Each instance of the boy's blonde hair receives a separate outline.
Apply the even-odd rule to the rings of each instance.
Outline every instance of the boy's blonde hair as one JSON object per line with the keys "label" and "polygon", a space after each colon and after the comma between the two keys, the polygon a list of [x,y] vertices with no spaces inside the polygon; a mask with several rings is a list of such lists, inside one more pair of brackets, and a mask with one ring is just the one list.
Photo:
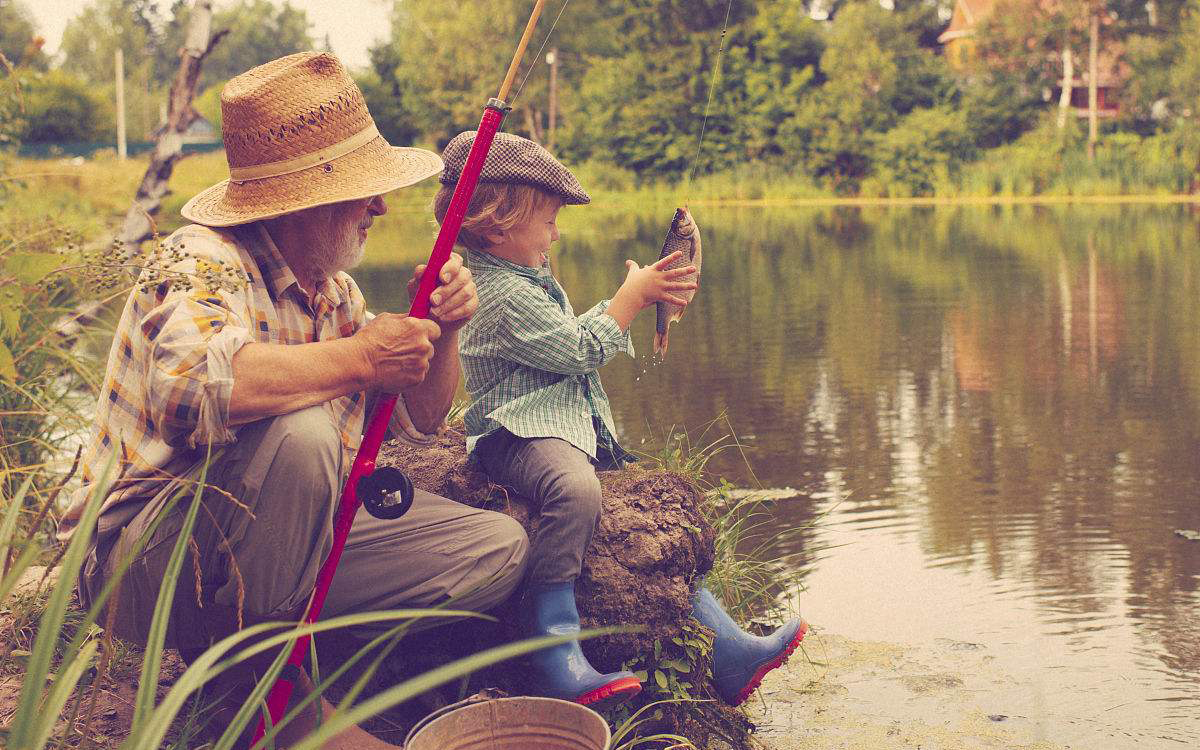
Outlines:
{"label": "boy's blonde hair", "polygon": [[[478,183],[460,230],[458,242],[472,250],[485,252],[492,244],[486,239],[486,235],[497,230],[508,230],[526,220],[535,210],[562,202],[560,198],[534,186],[509,183]],[[443,223],[454,192],[455,185],[442,185],[434,200],[434,215],[439,224]]]}

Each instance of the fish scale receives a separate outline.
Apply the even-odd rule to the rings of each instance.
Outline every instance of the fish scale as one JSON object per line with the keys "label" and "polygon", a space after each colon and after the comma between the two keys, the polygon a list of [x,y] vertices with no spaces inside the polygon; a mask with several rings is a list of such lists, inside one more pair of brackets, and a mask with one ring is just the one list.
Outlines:
{"label": "fish scale", "polygon": [[[694,264],[696,271],[677,280],[682,281],[699,283],[701,268],[701,242],[699,228],[685,206],[676,210],[658,259],[666,257],[677,251],[682,251],[682,255],[666,267],[672,269]],[[664,356],[667,350],[669,330],[672,323],[680,320],[684,310],[684,306],[663,302],[656,302],[656,334],[654,344],[654,354]],[[689,302],[693,299],[696,289],[674,293]]]}

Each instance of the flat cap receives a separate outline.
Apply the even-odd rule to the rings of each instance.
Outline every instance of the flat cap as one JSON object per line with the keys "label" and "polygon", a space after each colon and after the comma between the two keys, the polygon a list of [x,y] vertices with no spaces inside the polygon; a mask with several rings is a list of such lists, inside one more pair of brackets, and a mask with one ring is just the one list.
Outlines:
{"label": "flat cap", "polygon": [[[480,182],[523,184],[534,186],[560,198],[564,204],[573,205],[590,203],[590,198],[573,174],[546,149],[531,140],[512,134],[499,132],[495,136],[480,176]],[[446,145],[442,155],[445,166],[440,178],[442,185],[452,185],[457,183],[465,164],[477,131],[466,131],[457,135]]]}

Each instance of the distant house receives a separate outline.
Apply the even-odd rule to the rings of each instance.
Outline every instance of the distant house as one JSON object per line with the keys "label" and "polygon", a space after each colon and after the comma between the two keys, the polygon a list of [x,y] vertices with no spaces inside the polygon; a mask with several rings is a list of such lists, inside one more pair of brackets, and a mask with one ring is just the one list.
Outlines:
{"label": "distant house", "polygon": [[[938,37],[948,63],[953,68],[960,71],[967,69],[975,57],[975,35],[978,25],[995,11],[999,0],[956,0],[948,28]],[[1100,51],[1098,58],[1097,109],[1100,117],[1113,117],[1119,112],[1118,91],[1129,75],[1121,59],[1121,49],[1115,41],[1107,40]],[[1070,100],[1071,106],[1077,116],[1086,117],[1088,113],[1088,73],[1086,57],[1077,56],[1074,63]],[[1050,101],[1058,102],[1064,82],[1060,79],[1048,97]],[[1013,4],[1024,2],[1031,4],[1047,0],[1013,0]]]}
{"label": "distant house", "polygon": [[[202,116],[197,115],[184,132],[182,138],[183,144],[208,144],[215,143],[221,140],[221,135],[218,128],[211,122]],[[165,122],[157,127],[151,134],[151,139],[157,139],[167,126]]]}
{"label": "distant house", "polygon": [[946,58],[951,67],[961,70],[968,66],[974,56],[975,44],[973,38],[978,23],[993,13],[997,0],[956,0],[949,25],[945,31],[938,37],[938,41],[943,45]]}

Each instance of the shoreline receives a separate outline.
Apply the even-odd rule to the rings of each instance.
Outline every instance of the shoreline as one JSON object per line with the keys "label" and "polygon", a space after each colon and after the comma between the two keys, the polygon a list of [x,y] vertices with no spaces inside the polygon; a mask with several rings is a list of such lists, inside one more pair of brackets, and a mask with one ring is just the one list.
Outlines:
{"label": "shoreline", "polygon": [[[1074,204],[1097,205],[1177,205],[1200,204],[1200,194],[1135,194],[1131,195],[1067,195],[914,197],[910,198],[866,197],[763,198],[757,199],[691,199],[688,204],[715,207],[786,207],[790,206],[909,207],[1020,205],[1061,205]],[[619,206],[626,202],[638,202],[633,198],[624,198],[619,201],[607,202],[602,198],[592,204],[598,207]]]}
{"label": "shoreline", "polygon": [[805,640],[807,648],[764,679],[758,695],[748,701],[750,718],[758,727],[755,736],[768,750],[898,750],[916,748],[1035,750],[1064,750],[1069,746],[1046,739],[1047,732],[1055,728],[1037,714],[1036,691],[1030,691],[1026,679],[1000,669],[984,645],[943,639],[921,646],[855,640],[814,628]]}

